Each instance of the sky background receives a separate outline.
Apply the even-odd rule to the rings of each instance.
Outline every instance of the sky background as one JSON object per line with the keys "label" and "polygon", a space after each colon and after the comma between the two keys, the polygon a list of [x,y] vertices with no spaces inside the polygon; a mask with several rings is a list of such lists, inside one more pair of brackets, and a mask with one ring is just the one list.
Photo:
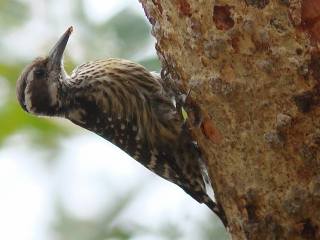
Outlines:
{"label": "sky background", "polygon": [[0,239],[20,240],[125,239],[143,240],[178,239],[226,239],[226,235],[220,223],[207,207],[199,204],[178,187],[158,177],[140,165],[119,149],[98,136],[73,125],[66,120],[34,117],[23,112],[16,102],[14,84],[23,66],[38,56],[45,55],[59,37],[71,24],[75,28],[67,48],[65,60],[66,67],[70,70],[76,65],[93,59],[112,57],[122,57],[142,63],[151,70],[159,70],[159,65],[154,48],[154,40],[150,33],[150,28],[139,2],[134,0],[101,1],[97,0],[46,0],[0,0],[0,97],[0,164]]}

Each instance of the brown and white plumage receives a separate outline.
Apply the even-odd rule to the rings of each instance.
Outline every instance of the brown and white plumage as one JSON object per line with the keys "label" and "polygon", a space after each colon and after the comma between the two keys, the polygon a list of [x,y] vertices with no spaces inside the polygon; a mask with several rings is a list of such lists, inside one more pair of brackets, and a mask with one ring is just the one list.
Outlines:
{"label": "brown and white plumage", "polygon": [[66,118],[80,126],[94,132],[119,147],[143,165],[160,176],[178,185],[199,202],[207,204],[221,219],[226,226],[226,221],[223,213],[208,196],[205,190],[205,185],[199,163],[201,155],[189,132],[181,116],[181,103],[177,92],[169,90],[164,81],[157,75],[149,72],[143,66],[126,60],[113,58],[89,62],[77,67],[69,77],[63,68],[62,59],[63,53],[72,30],[70,27],[61,38],[46,58],[38,58],[25,68],[17,83],[17,96],[21,106],[26,111],[37,115],[58,116]]}

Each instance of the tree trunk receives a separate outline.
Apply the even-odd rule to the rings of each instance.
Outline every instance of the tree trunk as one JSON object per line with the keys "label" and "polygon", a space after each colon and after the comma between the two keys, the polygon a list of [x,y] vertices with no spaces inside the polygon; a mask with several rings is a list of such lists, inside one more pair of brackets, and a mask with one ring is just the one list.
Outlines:
{"label": "tree trunk", "polygon": [[156,48],[161,61],[175,81],[182,83],[186,90],[191,89],[191,98],[202,108],[204,119],[201,128],[194,128],[193,132],[206,158],[216,198],[225,210],[229,225],[229,230],[233,239],[320,239],[320,69],[320,0],[140,0],[152,25],[152,32],[157,40]]}

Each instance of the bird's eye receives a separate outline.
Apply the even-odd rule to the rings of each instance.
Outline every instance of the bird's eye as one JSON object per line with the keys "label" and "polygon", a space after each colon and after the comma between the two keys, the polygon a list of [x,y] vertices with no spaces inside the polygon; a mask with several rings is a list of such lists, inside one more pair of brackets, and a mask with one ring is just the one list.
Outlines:
{"label": "bird's eye", "polygon": [[39,78],[43,78],[45,75],[45,70],[40,68],[38,70],[37,68],[34,72],[35,77]]}

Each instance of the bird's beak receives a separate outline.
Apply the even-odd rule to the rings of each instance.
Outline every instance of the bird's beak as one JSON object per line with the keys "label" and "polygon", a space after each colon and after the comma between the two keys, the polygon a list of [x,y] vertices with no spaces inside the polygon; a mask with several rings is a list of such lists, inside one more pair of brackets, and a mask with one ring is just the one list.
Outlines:
{"label": "bird's beak", "polygon": [[56,44],[54,46],[49,53],[48,59],[50,64],[52,68],[60,67],[62,62],[63,54],[65,50],[67,43],[71,34],[73,30],[73,28],[71,25],[66,31],[60,38]]}

